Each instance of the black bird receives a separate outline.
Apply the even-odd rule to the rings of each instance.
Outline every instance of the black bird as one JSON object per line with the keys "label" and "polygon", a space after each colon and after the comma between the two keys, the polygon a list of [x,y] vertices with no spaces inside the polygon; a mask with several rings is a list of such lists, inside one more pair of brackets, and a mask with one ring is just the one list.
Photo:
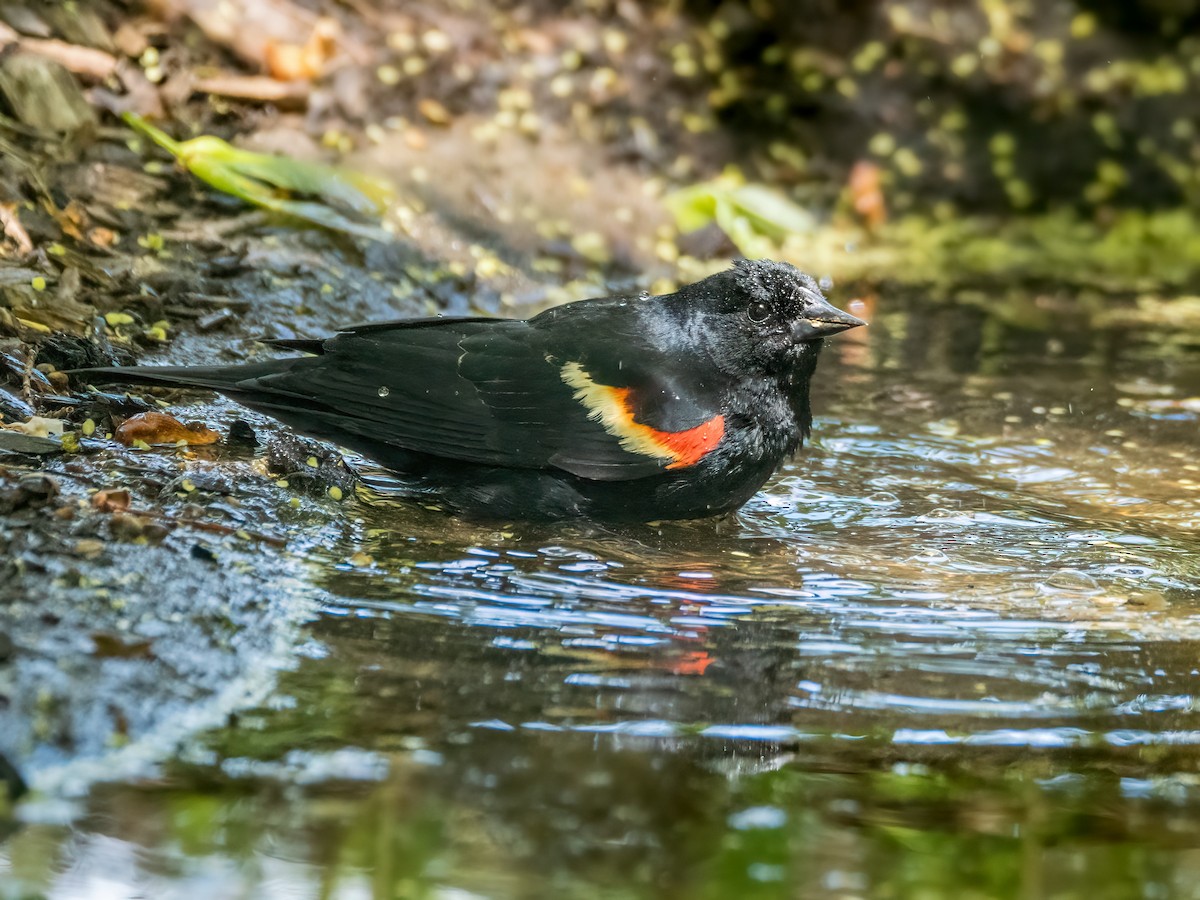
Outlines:
{"label": "black bird", "polygon": [[801,444],[811,427],[809,387],[824,337],[866,323],[828,304],[815,281],[787,263],[742,260],[732,268],[664,296],[614,296],[565,304],[525,321],[474,317],[423,318],[353,327],[325,340],[278,340],[272,345],[316,355],[227,367],[144,367],[83,370],[94,379],[213,389],[313,436],[328,439],[378,461],[399,476],[408,494],[473,517],[555,519],[581,516],[609,522],[698,518],[726,513],[742,506]]}

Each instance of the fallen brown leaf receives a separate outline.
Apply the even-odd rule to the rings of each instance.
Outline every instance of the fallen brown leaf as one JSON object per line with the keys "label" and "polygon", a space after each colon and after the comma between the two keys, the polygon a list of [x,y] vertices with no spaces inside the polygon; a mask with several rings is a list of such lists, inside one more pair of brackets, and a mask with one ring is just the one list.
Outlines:
{"label": "fallen brown leaf", "polygon": [[169,414],[153,411],[148,411],[134,416],[126,420],[116,429],[115,438],[124,445],[130,446],[139,441],[149,444],[176,444],[182,442],[194,445],[201,445],[214,443],[220,438],[218,433],[198,423],[188,426]]}

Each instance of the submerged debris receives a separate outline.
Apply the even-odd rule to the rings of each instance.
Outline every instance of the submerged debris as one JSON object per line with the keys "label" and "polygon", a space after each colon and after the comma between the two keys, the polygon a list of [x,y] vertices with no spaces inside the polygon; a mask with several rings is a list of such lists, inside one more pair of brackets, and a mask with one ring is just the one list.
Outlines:
{"label": "submerged debris", "polygon": [[267,464],[270,471],[279,476],[278,484],[297,489],[314,496],[328,496],[336,500],[353,495],[357,479],[340,455],[321,442],[285,431],[271,436],[267,448]]}

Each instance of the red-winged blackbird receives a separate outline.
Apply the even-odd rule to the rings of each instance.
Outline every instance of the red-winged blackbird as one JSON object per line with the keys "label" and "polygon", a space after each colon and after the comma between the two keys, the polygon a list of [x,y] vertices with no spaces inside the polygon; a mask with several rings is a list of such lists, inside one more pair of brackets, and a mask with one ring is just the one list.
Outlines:
{"label": "red-winged blackbird", "polygon": [[731,511],[744,504],[800,445],[811,427],[809,385],[824,337],[865,323],[827,303],[813,279],[784,262],[743,261],[728,270],[664,296],[615,296],[564,304],[528,320],[480,318],[427,318],[352,327],[326,340],[279,340],[273,345],[316,355],[228,367],[156,367],[85,370],[91,377],[213,389],[311,435],[326,438],[380,462],[399,476],[406,493],[471,517],[556,519],[581,516],[608,521],[646,521],[705,517]]}

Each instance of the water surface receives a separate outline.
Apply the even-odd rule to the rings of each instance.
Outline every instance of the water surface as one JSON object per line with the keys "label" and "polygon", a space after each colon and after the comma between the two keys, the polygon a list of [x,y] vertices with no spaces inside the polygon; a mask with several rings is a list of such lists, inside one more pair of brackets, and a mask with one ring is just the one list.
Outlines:
{"label": "water surface", "polygon": [[14,891],[61,897],[1200,897],[1200,418],[1200,347],[1165,331],[1095,331],[1074,314],[1051,315],[1034,330],[1007,324],[1002,308],[896,306],[868,314],[873,326],[829,342],[815,388],[818,416],[813,443],[733,520],[626,528],[467,525],[421,510],[345,506],[340,538],[306,551],[321,616],[270,701],[211,732],[145,779],[98,785],[80,804],[36,803],[0,858]]}

